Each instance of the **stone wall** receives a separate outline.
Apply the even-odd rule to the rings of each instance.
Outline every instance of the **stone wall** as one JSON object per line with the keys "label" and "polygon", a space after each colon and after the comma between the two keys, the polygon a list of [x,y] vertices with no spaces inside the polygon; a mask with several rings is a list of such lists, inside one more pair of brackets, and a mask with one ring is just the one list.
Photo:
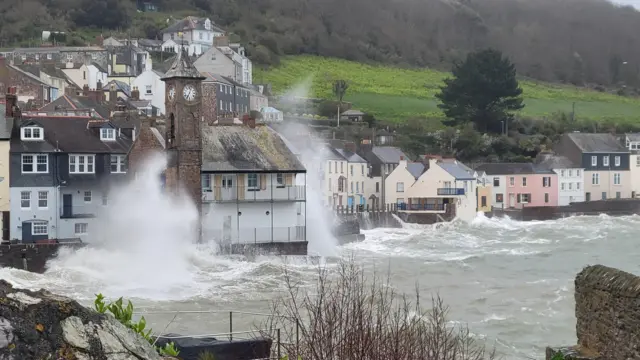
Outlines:
{"label": "stone wall", "polygon": [[565,355],[565,359],[587,359],[610,360],[640,359],[640,277],[623,271],[601,265],[587,266],[575,278],[575,297],[576,333],[578,341],[578,346],[556,349],[548,348],[547,353],[547,359],[551,359],[556,352],[561,352]]}
{"label": "stone wall", "polygon": [[487,213],[487,217],[498,216],[508,216],[512,219],[521,221],[544,220],[550,220],[579,215],[593,215],[606,214],[614,216],[618,216],[640,214],[640,199],[611,199],[609,200],[604,200],[574,203],[566,206],[550,207],[526,207],[521,210],[509,209],[493,209],[491,213]]}
{"label": "stone wall", "polygon": [[63,246],[75,246],[73,245],[49,244],[18,244],[4,245],[0,245],[0,267],[10,267],[38,273],[44,273],[46,262],[57,255],[59,249]]}

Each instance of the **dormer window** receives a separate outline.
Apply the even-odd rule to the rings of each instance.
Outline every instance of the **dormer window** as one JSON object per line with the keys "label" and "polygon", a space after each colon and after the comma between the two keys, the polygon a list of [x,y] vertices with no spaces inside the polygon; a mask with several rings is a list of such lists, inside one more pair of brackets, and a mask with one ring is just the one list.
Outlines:
{"label": "dormer window", "polygon": [[100,139],[103,141],[115,141],[116,139],[116,134],[115,129],[111,128],[102,128],[101,131],[100,135]]}
{"label": "dormer window", "polygon": [[211,21],[208,19],[206,19],[204,25],[205,29],[207,30],[211,30]]}
{"label": "dormer window", "polygon": [[44,133],[42,128],[37,126],[26,126],[21,129],[21,140],[43,140],[44,138]]}

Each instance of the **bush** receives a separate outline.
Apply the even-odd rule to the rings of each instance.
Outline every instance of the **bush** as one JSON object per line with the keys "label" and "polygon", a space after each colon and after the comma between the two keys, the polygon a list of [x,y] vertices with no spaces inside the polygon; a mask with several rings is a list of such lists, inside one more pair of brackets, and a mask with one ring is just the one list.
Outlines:
{"label": "bush", "polygon": [[309,289],[299,286],[289,272],[284,272],[288,291],[286,295],[273,303],[272,315],[263,328],[263,335],[274,337],[276,329],[281,329],[280,335],[284,352],[292,359],[317,360],[331,359],[354,360],[366,359],[373,360],[478,360],[495,358],[495,349],[487,351],[484,345],[474,342],[467,327],[450,327],[447,323],[447,308],[439,297],[432,298],[428,311],[422,308],[418,293],[413,300],[394,291],[387,280],[383,282],[380,277],[374,274],[373,279],[366,279],[363,270],[352,261],[342,261],[335,276],[325,269],[319,271],[316,288]]}

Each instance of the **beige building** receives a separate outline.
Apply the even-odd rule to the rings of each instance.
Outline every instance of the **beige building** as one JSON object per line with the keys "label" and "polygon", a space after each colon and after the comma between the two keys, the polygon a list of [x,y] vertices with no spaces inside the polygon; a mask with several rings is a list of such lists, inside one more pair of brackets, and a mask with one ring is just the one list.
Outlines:
{"label": "beige building", "polygon": [[388,204],[397,204],[399,208],[402,204],[406,204],[408,200],[407,195],[408,191],[413,185],[423,172],[425,167],[422,163],[416,162],[409,163],[407,160],[401,160],[399,164],[385,179],[385,198]]}
{"label": "beige building", "polygon": [[78,64],[68,63],[67,66],[61,69],[63,73],[67,76],[68,79],[79,88],[82,89],[85,85],[89,86],[89,71],[88,67],[84,64]]}

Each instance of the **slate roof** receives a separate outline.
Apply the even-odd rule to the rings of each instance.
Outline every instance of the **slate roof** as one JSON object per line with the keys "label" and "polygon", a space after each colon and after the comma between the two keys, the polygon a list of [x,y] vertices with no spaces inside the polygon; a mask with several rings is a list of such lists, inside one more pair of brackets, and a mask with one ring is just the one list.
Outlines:
{"label": "slate roof", "polygon": [[202,133],[203,148],[202,157],[202,171],[209,172],[306,172],[305,168],[277,133],[271,127],[258,125],[255,128],[237,126],[202,126]]}
{"label": "slate roof", "polygon": [[99,128],[103,126],[113,126],[109,121],[103,120],[90,120],[79,118],[49,118],[40,117],[36,118],[25,118],[20,121],[21,126],[31,124],[40,125],[44,130],[44,137],[45,141],[20,141],[20,127],[14,127],[11,140],[11,153],[38,152],[54,152],[58,151],[76,153],[117,153],[115,154],[127,153],[132,143],[131,139],[122,134],[116,138],[116,141],[100,141]]}
{"label": "slate roof", "polygon": [[19,73],[43,85],[49,88],[53,87],[39,78],[39,75],[37,76],[14,65],[7,65],[8,67],[13,69]]}
{"label": "slate roof", "polygon": [[104,119],[109,119],[111,113],[109,109],[103,105],[97,102],[90,98],[82,96],[74,96],[64,95],[50,103],[40,108],[39,110],[46,111],[55,111],[61,109],[93,109]]}
{"label": "slate roof", "polygon": [[188,16],[181,20],[177,21],[173,24],[162,31],[164,33],[170,33],[175,32],[196,30],[224,32],[225,31],[217,26],[211,20],[211,26],[210,30],[206,30],[205,27],[206,18],[200,18],[192,16]]}
{"label": "slate roof", "polygon": [[367,161],[355,153],[350,151],[351,150],[344,149],[332,148],[333,151],[349,162],[358,163],[367,163]]}
{"label": "slate roof", "polygon": [[465,165],[461,163],[454,160],[450,161],[443,160],[445,161],[439,161],[438,165],[457,180],[471,180],[475,179],[474,175],[474,171]]}
{"label": "slate roof", "polygon": [[341,115],[350,116],[361,116],[365,115],[364,113],[358,110],[352,109],[345,111],[341,113]]}
{"label": "slate roof", "polygon": [[623,153],[629,151],[616,139],[615,135],[602,133],[569,133],[568,136],[583,153],[604,152],[619,152]]}
{"label": "slate roof", "polygon": [[423,163],[417,162],[409,162],[411,163],[407,163],[407,169],[415,179],[418,179],[422,174],[425,170],[425,167]]}
{"label": "slate roof", "polygon": [[221,83],[229,85],[232,85],[232,83],[222,76],[221,75],[209,72],[202,72],[201,74],[205,77],[205,81],[212,81],[217,83]]}
{"label": "slate roof", "polygon": [[112,83],[116,84],[116,90],[121,91],[128,97],[132,96],[131,95],[131,87],[127,84],[126,83],[119,80],[110,80],[108,83],[103,86],[103,90],[105,91],[109,91]]}
{"label": "slate roof", "polygon": [[373,147],[371,151],[382,163],[389,164],[397,164],[401,159],[401,157],[408,161],[408,157],[397,147],[385,146],[379,146],[377,147]]}
{"label": "slate roof", "polygon": [[201,74],[200,74],[193,64],[191,59],[186,52],[183,47],[178,53],[172,65],[171,66],[161,79],[163,80],[173,78],[185,78],[202,79],[206,78]]}
{"label": "slate roof", "polygon": [[544,154],[540,154],[536,160],[536,164],[538,168],[550,170],[555,169],[580,168],[581,166],[575,163],[565,156],[557,155],[550,154],[546,156]]}
{"label": "slate roof", "polygon": [[91,65],[92,65],[97,68],[100,72],[105,73],[107,73],[107,70],[102,67],[101,65],[96,62],[91,62],[90,66]]}
{"label": "slate roof", "polygon": [[640,133],[627,133],[625,134],[626,138],[630,141],[634,141],[635,142],[640,141]]}
{"label": "slate roof", "polygon": [[513,175],[530,174],[553,173],[553,172],[547,169],[541,168],[532,163],[487,163],[476,166],[475,170],[479,172],[480,171],[485,171],[487,175]]}
{"label": "slate roof", "polygon": [[53,66],[41,66],[29,64],[25,64],[21,65],[14,65],[24,71],[32,74],[38,77],[40,76],[40,73],[44,73],[50,76],[60,78],[66,80],[68,79],[65,73],[60,69]]}

